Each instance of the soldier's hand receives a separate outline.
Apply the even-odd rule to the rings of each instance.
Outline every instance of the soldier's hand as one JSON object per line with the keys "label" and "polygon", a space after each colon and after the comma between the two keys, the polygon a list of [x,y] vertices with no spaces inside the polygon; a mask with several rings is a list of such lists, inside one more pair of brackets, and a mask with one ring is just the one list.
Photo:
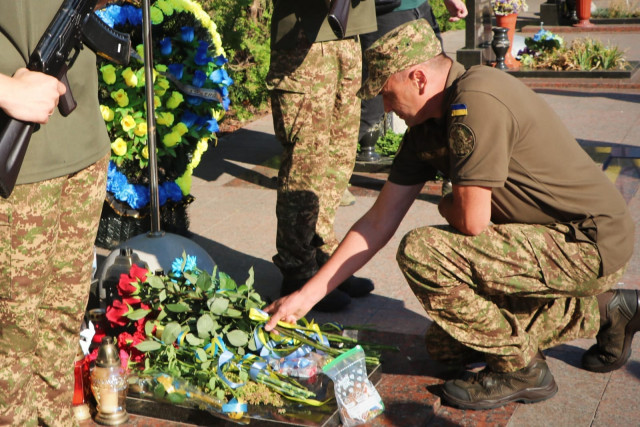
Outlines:
{"label": "soldier's hand", "polygon": [[16,119],[41,124],[46,124],[57,106],[60,98],[66,91],[65,85],[55,78],[43,73],[31,71],[25,68],[21,68],[11,77],[0,75],[0,107],[10,116]]}
{"label": "soldier's hand", "polygon": [[283,297],[275,301],[265,308],[264,311],[270,314],[271,316],[264,328],[267,331],[271,331],[276,326],[278,321],[283,321],[289,323],[294,324],[308,313],[316,302],[315,299],[306,296],[304,288],[289,295]]}
{"label": "soldier's hand", "polygon": [[445,7],[446,7],[450,15],[449,21],[454,22],[464,18],[468,15],[468,11],[465,3],[461,0],[444,0]]}

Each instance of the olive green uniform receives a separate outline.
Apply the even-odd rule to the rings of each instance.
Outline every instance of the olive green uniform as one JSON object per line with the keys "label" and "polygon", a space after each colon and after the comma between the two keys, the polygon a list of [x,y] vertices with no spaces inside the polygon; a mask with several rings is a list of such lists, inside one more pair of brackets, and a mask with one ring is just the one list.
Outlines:
{"label": "olive green uniform", "polygon": [[489,187],[492,191],[491,218],[493,225],[477,236],[463,235],[449,227],[426,227],[414,230],[405,236],[398,251],[398,262],[410,285],[435,324],[427,334],[428,347],[433,357],[456,362],[481,354],[495,371],[514,371],[527,365],[537,350],[577,338],[595,336],[599,328],[599,313],[595,296],[617,284],[633,251],[634,226],[625,202],[615,187],[577,143],[558,117],[542,99],[516,79],[490,67],[476,66],[467,71],[455,61],[447,81],[442,119],[431,119],[408,130],[388,180],[401,185],[413,185],[434,178],[438,170],[452,180],[453,184]]}
{"label": "olive green uniform", "polygon": [[[88,298],[93,257],[94,242],[105,192],[109,142],[105,126],[98,107],[95,55],[85,48],[67,75],[78,107],[65,119],[56,111],[48,123],[33,134],[15,189],[8,199],[0,199],[0,361],[0,425],[72,425],[76,423],[71,410],[74,357],[78,348],[79,329]],[[29,56],[62,2],[31,0],[3,0],[0,4],[0,73],[11,75],[19,68],[25,66]]]}
{"label": "olive green uniform", "polygon": [[272,91],[271,100],[275,133],[283,148],[279,173],[276,212],[278,221],[276,242],[277,252],[273,259],[286,279],[306,279],[312,276],[338,245],[333,228],[334,218],[342,195],[347,187],[355,161],[360,110],[360,102],[356,95],[361,83],[361,50],[355,35],[375,31],[376,25],[374,0],[365,0],[351,3],[345,39],[337,40],[328,23],[328,10],[326,1],[276,0],[274,6],[271,41],[272,47],[271,60],[267,83]]}

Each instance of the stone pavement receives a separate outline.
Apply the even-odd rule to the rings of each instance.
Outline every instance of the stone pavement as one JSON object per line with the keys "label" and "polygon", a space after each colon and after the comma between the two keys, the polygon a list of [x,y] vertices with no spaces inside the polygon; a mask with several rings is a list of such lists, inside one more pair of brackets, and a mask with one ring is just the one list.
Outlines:
{"label": "stone pavement", "polygon": [[[597,374],[580,369],[580,354],[594,342],[580,339],[544,352],[560,389],[555,398],[536,404],[514,404],[488,411],[465,411],[445,406],[440,399],[440,384],[455,375],[429,359],[425,352],[421,336],[429,326],[430,321],[403,278],[395,262],[395,252],[400,239],[408,231],[421,225],[445,223],[437,211],[440,189],[438,183],[429,183],[390,242],[358,275],[373,278],[376,288],[370,296],[354,300],[346,311],[329,315],[313,312],[307,316],[319,322],[335,321],[348,325],[370,324],[376,331],[361,336],[399,345],[401,352],[388,354],[382,366],[383,375],[378,387],[387,407],[386,412],[370,424],[378,426],[445,426],[468,425],[531,426],[579,426],[640,425],[640,406],[636,403],[640,392],[640,339],[635,339],[633,356],[626,366],[613,373]],[[188,209],[194,241],[208,251],[220,270],[229,274],[237,281],[244,281],[250,268],[255,270],[256,286],[266,297],[276,298],[282,276],[270,260],[275,252],[275,185],[280,147],[273,135],[272,118],[268,115],[257,119],[238,131],[221,137],[217,146],[209,148],[195,173],[192,192],[196,200]],[[555,82],[550,80],[536,90],[557,112],[595,162],[603,163],[610,152],[620,155],[640,149],[640,88],[623,82],[617,86],[609,82]],[[355,172],[350,188],[357,200],[356,205],[339,209],[336,220],[336,232],[341,236],[371,206],[385,179],[385,174]],[[637,225],[640,218],[640,160],[618,157],[611,161],[606,172],[626,198]],[[607,37],[632,53],[631,59],[640,60],[640,33],[593,32],[592,36]],[[640,289],[640,247],[636,243],[636,250],[628,270],[618,286]],[[445,48],[453,57],[465,40],[462,31],[445,33]],[[178,424],[137,416],[132,418],[131,424],[165,426]],[[640,227],[636,227],[636,241],[640,243]]]}

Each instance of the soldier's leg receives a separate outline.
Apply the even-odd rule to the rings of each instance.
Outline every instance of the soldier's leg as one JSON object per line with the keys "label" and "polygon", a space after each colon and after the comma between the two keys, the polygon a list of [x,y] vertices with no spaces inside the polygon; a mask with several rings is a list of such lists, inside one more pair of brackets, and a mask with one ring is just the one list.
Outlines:
{"label": "soldier's leg", "polygon": [[[276,136],[283,146],[283,150],[278,179],[276,213],[278,220],[276,243],[278,253],[274,257],[274,261],[286,279],[307,279],[317,272],[316,251],[317,246],[316,229],[320,200],[319,195],[323,190],[327,151],[330,141],[330,129],[336,89],[337,64],[334,58],[324,54],[322,44],[317,43],[295,52],[272,52],[272,62],[292,61],[300,64],[289,78],[296,83],[290,92],[287,87],[280,87],[272,92],[272,111]],[[295,55],[305,58],[296,59]]]}
{"label": "soldier's leg", "polygon": [[62,187],[59,202],[59,220],[57,238],[49,261],[52,266],[51,274],[43,290],[43,297],[37,309],[39,334],[35,362],[36,370],[39,380],[35,382],[34,387],[39,397],[38,413],[40,424],[54,426],[68,425],[74,419],[70,409],[74,388],[73,361],[78,349],[79,331],[89,295],[94,244],[105,195],[108,157],[66,179]]}
{"label": "soldier's leg", "polygon": [[51,273],[52,242],[57,238],[57,204],[59,197],[61,178],[38,183],[16,186],[9,199],[0,199],[0,237],[1,241],[0,254],[1,281],[0,286],[0,363],[0,424],[20,426],[26,425],[37,426],[37,403],[34,386],[37,380],[35,354],[38,343],[39,330],[37,316],[37,307],[42,298],[46,279]]}
{"label": "soldier's leg", "polygon": [[[513,224],[494,226],[477,236],[462,235],[449,228],[426,227],[415,230],[405,236],[398,251],[398,262],[414,292],[434,321],[444,330],[462,344],[485,354],[487,362],[495,371],[510,372],[527,366],[539,349],[538,337],[528,332],[529,323],[524,324],[517,313],[513,313],[493,301],[505,295],[521,298],[565,299],[564,306],[572,310],[560,319],[555,318],[550,322],[559,329],[543,332],[557,335],[552,339],[560,343],[567,336],[594,336],[598,329],[599,315],[595,295],[602,293],[616,283],[615,278],[598,278],[600,259],[595,246],[589,243],[567,242],[568,229]],[[540,315],[549,316],[562,312],[542,309]],[[549,337],[544,335],[542,341],[548,341]]]}
{"label": "soldier's leg", "polygon": [[326,43],[326,49],[331,51],[337,62],[337,85],[334,99],[330,127],[329,125],[330,139],[329,144],[324,147],[325,173],[322,178],[322,190],[319,194],[319,209],[316,233],[322,240],[323,244],[320,250],[321,264],[335,251],[339,242],[334,233],[334,224],[336,213],[342,196],[347,188],[355,163],[357,148],[357,139],[360,116],[360,101],[356,94],[361,85],[361,54],[359,41],[353,39]]}

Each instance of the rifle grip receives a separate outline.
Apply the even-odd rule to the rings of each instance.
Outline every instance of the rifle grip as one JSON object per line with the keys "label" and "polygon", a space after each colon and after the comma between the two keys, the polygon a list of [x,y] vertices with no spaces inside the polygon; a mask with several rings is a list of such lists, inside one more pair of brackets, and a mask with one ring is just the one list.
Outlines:
{"label": "rifle grip", "polygon": [[66,93],[59,98],[58,108],[62,116],[66,117],[76,108],[77,104],[74,98],[68,81],[66,72],[68,69],[66,65],[63,68],[62,73],[59,77],[59,79],[66,87]]}

